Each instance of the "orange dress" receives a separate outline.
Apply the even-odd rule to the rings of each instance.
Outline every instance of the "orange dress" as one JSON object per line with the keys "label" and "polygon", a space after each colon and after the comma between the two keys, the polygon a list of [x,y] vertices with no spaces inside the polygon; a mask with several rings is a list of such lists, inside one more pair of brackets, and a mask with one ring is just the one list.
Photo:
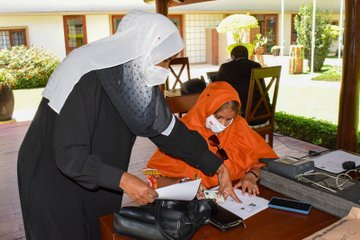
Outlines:
{"label": "orange dress", "polygon": [[[264,165],[258,162],[260,158],[279,158],[272,149],[265,141],[262,137],[249,127],[245,119],[239,115],[236,116],[231,124],[222,132],[216,135],[220,141],[220,145],[226,152],[229,158],[223,162],[230,172],[232,180],[237,180],[242,178],[246,172],[253,168],[257,168]],[[205,126],[206,118],[212,114],[224,104],[229,101],[236,101],[240,103],[240,99],[235,89],[225,82],[215,82],[208,85],[199,97],[198,101],[190,111],[181,119],[188,128],[199,132],[206,141],[214,133]],[[157,149],[149,161],[147,167],[157,169],[163,176],[180,178],[187,177],[191,179],[202,178],[202,184],[207,188],[215,186],[219,184],[217,176],[208,176],[204,174],[199,170],[187,164],[183,161],[172,157]],[[216,154],[217,146],[212,146],[208,143],[210,150]]]}

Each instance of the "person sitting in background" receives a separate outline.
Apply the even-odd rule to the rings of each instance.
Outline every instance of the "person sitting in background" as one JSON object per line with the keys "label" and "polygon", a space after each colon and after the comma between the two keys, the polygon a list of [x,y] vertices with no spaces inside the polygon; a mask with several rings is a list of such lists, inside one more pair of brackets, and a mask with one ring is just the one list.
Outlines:
{"label": "person sitting in background", "polygon": [[[209,84],[202,93],[193,108],[181,119],[190,130],[197,131],[207,142],[211,151],[215,153],[224,160],[224,163],[230,172],[232,181],[239,180],[233,188],[241,188],[243,194],[246,190],[250,195],[259,193],[257,182],[260,176],[259,168],[264,165],[258,161],[262,158],[279,158],[276,154],[263,138],[250,128],[244,118],[237,114],[240,106],[240,100],[238,95],[234,88],[229,84],[223,81]],[[219,183],[216,177],[206,175],[197,169],[188,165],[179,159],[166,154],[158,149],[155,152],[147,164],[148,168],[156,169],[162,175],[158,180],[158,187],[178,182],[185,177],[192,179],[201,178],[203,187],[210,188],[218,185]]]}
{"label": "person sitting in background", "polygon": [[[244,116],[244,112],[246,108],[247,104],[248,94],[252,69],[255,68],[259,68],[262,66],[260,64],[252,60],[248,59],[248,49],[244,46],[237,46],[232,49],[231,54],[232,61],[225,63],[221,65],[216,77],[214,81],[225,81],[232,85],[238,93],[240,97],[242,105],[242,110],[241,114]],[[255,121],[249,123],[250,126],[262,124],[268,121],[267,119],[263,119]],[[256,103],[260,98],[260,94],[256,87],[255,90],[253,100]],[[261,114],[265,113],[264,105],[261,105],[258,110],[256,114]],[[261,82],[263,88],[265,88],[265,83],[263,79]]]}

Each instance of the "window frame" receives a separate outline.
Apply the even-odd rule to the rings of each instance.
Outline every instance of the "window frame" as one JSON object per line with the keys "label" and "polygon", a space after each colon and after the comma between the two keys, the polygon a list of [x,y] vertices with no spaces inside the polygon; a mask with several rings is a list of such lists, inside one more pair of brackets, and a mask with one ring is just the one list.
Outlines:
{"label": "window frame", "polygon": [[[252,15],[257,19],[261,16],[263,17],[263,24],[264,25],[260,26],[260,32],[263,36],[269,37],[266,35],[267,31],[267,19],[272,18],[270,17],[275,17],[275,23],[274,30],[275,28],[274,35],[274,45],[275,47],[278,43],[278,29],[279,19],[278,14],[256,14]],[[265,52],[269,53],[268,47],[266,47],[267,51]],[[262,33],[261,31],[262,29],[263,31]],[[264,45],[267,46],[268,44]]]}
{"label": "window frame", "polygon": [[297,32],[295,28],[295,17],[299,14],[291,14],[291,34],[290,32],[291,36],[290,42],[291,44],[289,45],[295,45],[297,40]]}
{"label": "window frame", "polygon": [[27,48],[29,46],[28,39],[28,31],[27,27],[0,27],[0,31],[9,31],[10,45],[10,47],[16,46],[18,45],[14,45],[12,35],[13,32],[23,32],[24,40],[24,44]]}
{"label": "window frame", "polygon": [[[69,46],[69,42],[68,35],[69,33],[67,25],[67,20],[70,19],[81,19],[83,26],[83,34],[84,36],[83,41],[83,45],[86,45],[87,43],[87,33],[86,20],[85,15],[64,15],[63,18],[64,36],[65,41],[66,55],[67,55],[73,50],[77,48],[77,47],[75,48]],[[79,47],[81,46],[77,46]]]}
{"label": "window frame", "polygon": [[115,26],[114,22],[116,19],[120,19],[121,22],[121,19],[126,15],[122,14],[118,14],[116,15],[111,15],[111,28],[112,34],[115,34],[117,30],[116,27],[118,26]]}

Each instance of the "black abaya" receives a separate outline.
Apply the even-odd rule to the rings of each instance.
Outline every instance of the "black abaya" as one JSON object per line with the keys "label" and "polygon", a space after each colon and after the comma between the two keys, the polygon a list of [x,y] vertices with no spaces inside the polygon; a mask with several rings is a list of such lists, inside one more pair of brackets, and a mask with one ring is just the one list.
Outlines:
{"label": "black abaya", "polygon": [[[128,127],[129,123],[124,122],[124,118],[120,116],[114,93],[108,92],[116,89],[103,87],[107,75],[92,71],[83,76],[70,93],[59,115],[54,112],[47,104],[47,100],[43,99],[26,135],[19,152],[18,161],[18,177],[20,197],[26,236],[27,240],[99,239],[99,217],[118,211],[121,205],[122,193],[119,185],[122,174],[127,171],[131,152],[136,136]],[[169,136],[160,135],[154,136],[148,136],[159,148],[172,155],[184,158],[189,164],[198,168],[207,174],[213,175],[222,162],[207,149],[207,144],[197,132],[190,131],[177,119],[174,129]]]}

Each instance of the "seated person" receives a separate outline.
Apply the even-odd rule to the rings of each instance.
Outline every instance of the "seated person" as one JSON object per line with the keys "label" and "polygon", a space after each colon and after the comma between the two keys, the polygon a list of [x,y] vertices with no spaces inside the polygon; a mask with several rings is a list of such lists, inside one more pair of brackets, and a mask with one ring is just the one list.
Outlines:
{"label": "seated person", "polygon": [[[238,95],[234,88],[227,83],[223,82],[210,83],[201,94],[198,100],[194,106],[181,120],[191,130],[198,131],[208,143],[209,149],[222,158],[231,175],[232,180],[239,180],[234,187],[242,189],[243,193],[246,191],[250,194],[260,194],[256,183],[259,179],[260,173],[259,168],[264,165],[258,162],[260,158],[279,158],[269,145],[265,142],[263,138],[250,128],[244,118],[237,114],[240,106],[240,100]],[[203,187],[210,188],[219,185],[218,178],[205,175],[199,170],[188,165],[182,161],[165,154],[157,149],[147,164],[148,168],[157,169],[161,176],[166,176],[159,178],[157,183],[159,187],[175,183],[186,177],[192,179],[201,178]]]}
{"label": "seated person", "polygon": [[[248,94],[252,69],[255,68],[259,68],[262,66],[260,64],[252,60],[248,59],[248,49],[244,46],[237,46],[232,49],[231,54],[232,61],[225,63],[221,65],[216,77],[215,81],[225,81],[231,84],[235,89],[238,93],[240,97],[242,105],[242,111],[241,115],[244,116],[244,112],[246,108],[247,104]],[[249,123],[250,126],[262,124],[268,121],[267,119],[263,119],[255,121]],[[256,87],[255,90],[253,100],[256,103],[260,98],[260,94]],[[265,113],[265,108],[262,103],[258,110],[256,115]],[[261,84],[265,90],[265,83],[262,79]]]}

